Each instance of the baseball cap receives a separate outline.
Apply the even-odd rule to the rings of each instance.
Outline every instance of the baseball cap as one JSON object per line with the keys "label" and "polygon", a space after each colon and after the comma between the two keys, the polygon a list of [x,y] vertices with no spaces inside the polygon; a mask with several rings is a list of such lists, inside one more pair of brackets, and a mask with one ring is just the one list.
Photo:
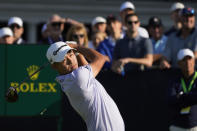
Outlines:
{"label": "baseball cap", "polygon": [[180,13],[183,17],[184,16],[192,16],[196,13],[195,12],[194,8],[188,7],[184,8],[180,11]]}
{"label": "baseball cap", "polygon": [[194,58],[194,54],[193,51],[192,51],[189,49],[183,49],[179,50],[179,51],[177,55],[177,58],[178,60],[182,60],[184,57],[189,56],[193,58]]}
{"label": "baseball cap", "polygon": [[13,34],[12,30],[8,27],[4,27],[0,29],[0,38],[1,38],[5,36],[13,36]]}
{"label": "baseball cap", "polygon": [[19,17],[11,17],[8,22],[8,26],[13,25],[11,24],[16,24],[20,26],[21,27],[23,27],[23,22],[21,18]]}
{"label": "baseball cap", "polygon": [[55,62],[59,62],[63,61],[65,56],[68,52],[69,51],[75,48],[71,48],[67,43],[68,42],[64,42],[60,41],[58,42],[57,42],[53,44],[49,47],[47,51],[46,56],[50,63],[53,64]]}
{"label": "baseball cap", "polygon": [[126,9],[136,10],[135,9],[135,8],[134,4],[129,1],[127,1],[123,3],[122,4],[120,7],[120,12]]}
{"label": "baseball cap", "polygon": [[92,22],[92,26],[96,25],[98,23],[106,23],[106,19],[100,16],[98,16],[94,18]]}
{"label": "baseball cap", "polygon": [[162,26],[163,25],[161,19],[155,16],[154,16],[150,18],[149,21],[148,26]]}
{"label": "baseball cap", "polygon": [[184,4],[179,2],[176,2],[171,6],[170,11],[172,12],[179,9],[183,9],[184,8]]}

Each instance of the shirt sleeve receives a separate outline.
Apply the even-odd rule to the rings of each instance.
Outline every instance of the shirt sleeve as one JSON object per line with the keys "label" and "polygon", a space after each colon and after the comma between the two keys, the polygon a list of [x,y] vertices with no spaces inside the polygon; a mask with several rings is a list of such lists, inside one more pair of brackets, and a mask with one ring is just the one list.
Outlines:
{"label": "shirt sleeve", "polygon": [[146,54],[153,54],[153,46],[151,41],[148,37],[146,40],[145,38],[145,46]]}
{"label": "shirt sleeve", "polygon": [[[194,47],[193,51],[196,52],[197,52],[197,38],[196,36],[195,38]],[[197,36],[197,32],[196,35]]]}
{"label": "shirt sleeve", "polygon": [[77,69],[78,70],[73,71],[73,75],[75,83],[78,87],[83,88],[89,87],[90,81],[93,77],[93,74],[91,66],[88,64],[89,65],[82,66]]}
{"label": "shirt sleeve", "polygon": [[163,52],[162,53],[163,56],[169,61],[171,61],[171,47],[172,49],[171,44],[172,44],[171,41],[171,37],[169,37],[166,42],[166,45]]}
{"label": "shirt sleeve", "polygon": [[107,54],[105,53],[103,44],[106,44],[102,42],[101,42],[96,50],[102,54],[105,55]]}

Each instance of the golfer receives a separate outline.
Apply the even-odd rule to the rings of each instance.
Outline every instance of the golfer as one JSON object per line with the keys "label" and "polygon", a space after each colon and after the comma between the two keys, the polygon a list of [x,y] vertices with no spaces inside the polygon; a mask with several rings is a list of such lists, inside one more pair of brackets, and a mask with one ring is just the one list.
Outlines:
{"label": "golfer", "polygon": [[[118,108],[114,101],[108,94],[104,88],[95,78],[101,69],[104,63],[109,60],[108,57],[104,56],[96,51],[95,50],[79,46],[78,44],[70,44],[70,42],[56,42],[49,47],[47,51],[46,55],[53,69],[54,69],[60,74],[56,78],[57,82],[60,84],[63,91],[67,96],[72,106],[78,114],[82,117],[85,122],[87,126],[88,131],[124,131],[125,129],[124,123]],[[89,61],[90,63],[86,62]]]}

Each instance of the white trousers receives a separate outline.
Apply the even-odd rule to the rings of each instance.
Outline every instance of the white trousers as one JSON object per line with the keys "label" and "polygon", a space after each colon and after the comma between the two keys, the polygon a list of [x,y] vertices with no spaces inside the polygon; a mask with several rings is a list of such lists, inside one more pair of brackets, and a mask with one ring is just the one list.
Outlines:
{"label": "white trousers", "polygon": [[173,125],[169,127],[170,131],[197,131],[197,126],[196,126],[192,128],[187,129],[179,127]]}

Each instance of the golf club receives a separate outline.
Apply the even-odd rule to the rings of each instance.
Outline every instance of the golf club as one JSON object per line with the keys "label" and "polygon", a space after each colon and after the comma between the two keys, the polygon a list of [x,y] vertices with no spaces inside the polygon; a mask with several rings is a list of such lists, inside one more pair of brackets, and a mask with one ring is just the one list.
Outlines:
{"label": "golf club", "polygon": [[[13,102],[17,101],[18,97],[18,93],[16,89],[18,87],[14,86],[16,87],[9,87],[5,96],[7,101],[9,102]],[[41,66],[40,67],[40,68],[30,75],[28,76],[19,83],[22,83],[29,79],[34,75],[40,71],[44,68],[49,65],[49,62],[46,63]]]}

